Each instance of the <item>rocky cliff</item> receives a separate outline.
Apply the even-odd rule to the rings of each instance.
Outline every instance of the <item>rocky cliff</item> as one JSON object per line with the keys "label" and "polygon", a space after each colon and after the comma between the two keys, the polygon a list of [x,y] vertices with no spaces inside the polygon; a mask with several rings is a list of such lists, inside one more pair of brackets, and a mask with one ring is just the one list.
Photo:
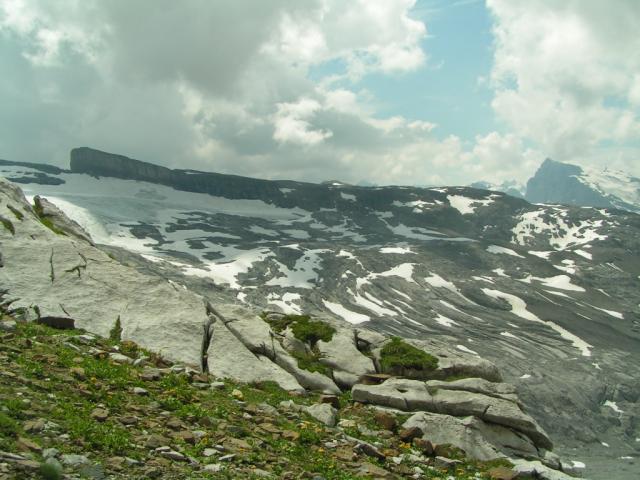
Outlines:
{"label": "rocky cliff", "polygon": [[[519,468],[539,471],[543,478],[562,478],[560,460],[551,453],[552,443],[547,434],[525,410],[513,387],[499,382],[500,376],[494,365],[472,353],[465,352],[442,340],[406,340],[404,348],[432,355],[436,365],[425,372],[414,366],[401,372],[411,380],[376,374],[381,371],[389,371],[385,349],[391,340],[387,336],[364,329],[355,329],[340,322],[314,322],[304,317],[260,316],[254,311],[235,304],[216,304],[165,278],[144,274],[115,260],[91,244],[85,233],[78,235],[77,227],[51,205],[30,205],[16,186],[0,179],[0,205],[2,256],[0,278],[10,300],[10,313],[24,320],[56,326],[75,326],[101,336],[113,335],[114,329],[122,340],[131,341],[167,358],[199,369],[220,378],[231,378],[243,382],[273,381],[286,390],[303,394],[309,391],[335,395],[350,389],[355,401],[415,413],[406,424],[425,440],[454,445],[471,457],[483,460],[509,457],[523,459],[516,462]],[[336,422],[319,413],[330,424]],[[313,333],[317,327],[324,333]],[[442,382],[435,378],[455,381]]]}

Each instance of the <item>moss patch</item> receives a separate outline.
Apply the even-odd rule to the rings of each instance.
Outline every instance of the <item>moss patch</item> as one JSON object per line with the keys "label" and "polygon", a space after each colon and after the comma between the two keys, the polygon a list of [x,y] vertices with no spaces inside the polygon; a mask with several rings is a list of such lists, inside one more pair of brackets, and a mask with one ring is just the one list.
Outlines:
{"label": "moss patch", "polygon": [[436,369],[438,365],[438,359],[431,355],[405,342],[398,337],[394,337],[382,348],[380,361],[383,371],[401,371],[408,370],[431,371]]}
{"label": "moss patch", "polygon": [[6,230],[7,230],[13,235],[15,235],[15,229],[11,221],[5,218],[0,216],[0,221]]}
{"label": "moss patch", "polygon": [[24,217],[24,214],[11,205],[7,205],[8,209],[13,213],[17,220],[21,221]]}
{"label": "moss patch", "polygon": [[47,217],[44,213],[42,205],[38,199],[34,199],[34,207],[33,205],[34,212],[42,224],[58,235],[62,235],[66,236],[66,234],[60,229],[54,225],[50,218]]}
{"label": "moss patch", "polygon": [[313,349],[318,341],[330,342],[336,332],[335,328],[325,322],[317,320],[310,320],[308,316],[304,321],[296,321],[291,327],[294,337],[303,342],[309,344]]}
{"label": "moss patch", "polygon": [[321,356],[318,352],[314,351],[302,353],[293,351],[295,352],[290,352],[291,356],[296,359],[299,368],[312,372],[317,372],[330,377],[332,373],[332,369],[320,362]]}

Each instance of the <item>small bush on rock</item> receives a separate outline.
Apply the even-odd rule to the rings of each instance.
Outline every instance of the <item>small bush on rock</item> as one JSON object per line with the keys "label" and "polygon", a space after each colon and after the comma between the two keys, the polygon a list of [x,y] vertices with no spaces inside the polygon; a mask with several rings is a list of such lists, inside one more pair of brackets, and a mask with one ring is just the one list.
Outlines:
{"label": "small bush on rock", "polygon": [[380,361],[383,371],[399,371],[400,373],[407,369],[426,371],[431,371],[436,369],[438,365],[438,359],[431,355],[405,342],[398,337],[394,337],[382,348]]}
{"label": "small bush on rock", "polygon": [[328,343],[336,332],[335,328],[325,322],[319,321],[314,321],[307,318],[303,321],[298,321],[292,325],[291,329],[295,338],[305,343],[309,344],[312,348],[321,340]]}
{"label": "small bush on rock", "polygon": [[295,315],[291,314],[279,316],[269,316],[265,312],[262,317],[271,327],[275,332],[280,333],[285,330],[291,325],[298,322],[305,322],[310,320],[310,317],[307,315]]}

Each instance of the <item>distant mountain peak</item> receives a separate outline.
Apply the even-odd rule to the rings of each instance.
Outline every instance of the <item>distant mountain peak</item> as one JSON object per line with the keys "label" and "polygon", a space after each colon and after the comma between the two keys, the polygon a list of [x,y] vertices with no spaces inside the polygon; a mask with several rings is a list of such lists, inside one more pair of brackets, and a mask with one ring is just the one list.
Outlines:
{"label": "distant mountain peak", "polygon": [[526,189],[525,185],[520,183],[515,180],[506,180],[501,183],[494,183],[486,181],[480,181],[470,184],[470,187],[487,190],[496,191],[502,192],[514,197],[520,198],[524,198],[525,193]]}
{"label": "distant mountain peak", "polygon": [[602,169],[586,167],[560,162],[547,158],[541,165],[533,177],[528,181],[525,198],[529,201],[535,203],[549,203],[621,209],[640,213],[640,180],[624,172],[607,168]]}

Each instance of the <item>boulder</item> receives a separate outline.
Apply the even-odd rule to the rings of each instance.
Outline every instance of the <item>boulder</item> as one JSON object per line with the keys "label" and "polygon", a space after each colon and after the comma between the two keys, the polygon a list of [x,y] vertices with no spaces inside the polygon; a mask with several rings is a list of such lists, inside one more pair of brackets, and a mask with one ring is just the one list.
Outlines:
{"label": "boulder", "polygon": [[309,390],[326,394],[340,394],[341,390],[330,378],[318,372],[312,372],[302,369],[298,365],[297,360],[287,354],[280,354],[275,358],[275,363],[283,369],[288,372],[304,387]]}
{"label": "boulder", "polygon": [[436,380],[427,381],[427,387],[443,390],[451,390],[472,392],[507,400],[514,402],[518,402],[516,388],[512,385],[504,383],[490,382],[481,378],[466,378],[449,382]]}
{"label": "boulder", "polygon": [[334,427],[337,422],[337,410],[329,404],[324,403],[322,404],[316,404],[303,408],[303,412],[304,411],[317,420],[330,427]]}
{"label": "boulder", "polygon": [[266,381],[274,381],[285,390],[301,392],[305,391],[293,376],[265,357],[250,352],[227,327],[223,322],[217,320],[211,327],[211,339],[207,354],[207,360],[209,372],[219,378],[231,378],[248,383]]}
{"label": "boulder", "polygon": [[334,371],[339,370],[358,376],[370,373],[375,373],[375,368],[372,359],[366,356],[359,351],[356,346],[356,337],[353,329],[347,328],[336,328],[336,332],[330,342],[318,341],[317,346],[322,355],[321,362],[331,367]]}
{"label": "boulder", "polygon": [[352,396],[354,401],[390,407],[406,411],[423,411],[464,417],[472,415],[487,422],[504,426],[518,431],[528,436],[537,446],[547,449],[552,449],[552,443],[547,435],[533,418],[523,412],[515,402],[473,392],[450,390],[442,390],[428,387],[426,383],[416,380],[396,379],[392,378],[380,385],[355,385],[352,390]]}
{"label": "boulder", "polygon": [[52,222],[56,227],[66,234],[86,242],[93,246],[94,244],[90,235],[76,222],[68,217],[55,205],[43,197],[36,195],[33,200],[40,216]]}
{"label": "boulder", "polygon": [[573,477],[564,473],[550,468],[544,465],[539,461],[529,461],[520,459],[512,460],[514,466],[514,470],[520,474],[543,480],[574,480],[575,477]]}
{"label": "boulder", "polygon": [[[408,378],[421,380],[444,379],[451,377],[468,377],[481,378],[491,382],[501,382],[502,378],[496,365],[482,357],[465,352],[455,348],[456,340],[452,338],[450,342],[430,338],[425,340],[405,339],[406,342],[432,355],[438,359],[438,366],[434,371],[406,370],[402,375]],[[371,351],[379,366],[381,352],[383,345],[378,341],[377,346]]]}
{"label": "boulder", "polygon": [[[0,229],[4,267],[0,271],[0,282],[16,300],[11,308],[25,308],[31,318],[73,320],[74,326],[105,337],[109,335],[119,317],[122,329],[121,339],[131,340],[144,347],[159,353],[170,360],[197,366],[201,365],[203,328],[208,321],[203,300],[200,296],[172,285],[165,279],[142,274],[113,260],[106,254],[85,241],[68,235],[56,234],[39,220],[18,188],[4,179],[0,179],[0,216],[14,219],[14,234],[5,229]],[[17,220],[9,206],[23,214],[23,219]]]}
{"label": "boulder", "polygon": [[317,372],[310,372],[299,368],[297,362],[282,346],[268,324],[257,315],[247,309],[232,305],[224,304],[216,306],[213,313],[219,317],[219,321],[236,337],[240,345],[266,360],[267,358],[274,362],[278,367],[293,376],[299,385],[307,389],[328,394],[338,394],[342,391],[330,378]]}
{"label": "boulder", "polygon": [[450,444],[464,451],[470,457],[482,461],[486,461],[505,457],[511,455],[524,455],[537,456],[537,451],[532,441],[524,435],[502,426],[490,424],[472,416],[460,418],[442,414],[419,412],[412,416],[403,424],[404,428],[418,427],[424,432],[423,438],[435,444]]}

